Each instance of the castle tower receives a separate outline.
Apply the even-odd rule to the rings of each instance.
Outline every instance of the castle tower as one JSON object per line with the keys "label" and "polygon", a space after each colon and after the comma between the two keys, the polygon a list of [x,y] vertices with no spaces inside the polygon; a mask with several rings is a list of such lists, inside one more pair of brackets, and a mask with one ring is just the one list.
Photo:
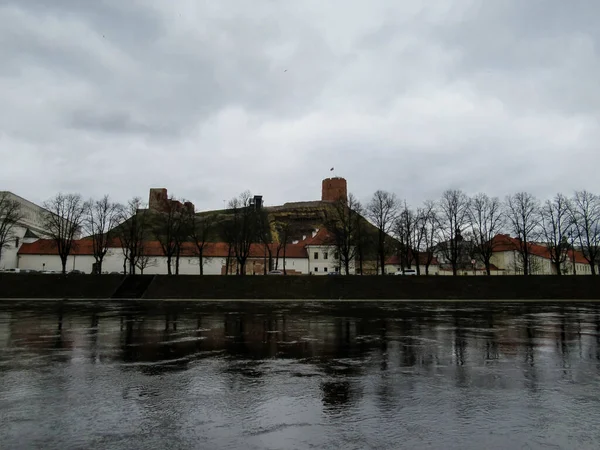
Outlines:
{"label": "castle tower", "polygon": [[168,200],[168,196],[167,189],[163,188],[151,188],[149,195],[149,201],[148,206],[150,210],[159,211],[163,211],[166,209],[166,205]]}
{"label": "castle tower", "polygon": [[322,201],[327,202],[335,202],[339,200],[347,201],[347,182],[344,178],[338,177],[334,177],[322,180]]}

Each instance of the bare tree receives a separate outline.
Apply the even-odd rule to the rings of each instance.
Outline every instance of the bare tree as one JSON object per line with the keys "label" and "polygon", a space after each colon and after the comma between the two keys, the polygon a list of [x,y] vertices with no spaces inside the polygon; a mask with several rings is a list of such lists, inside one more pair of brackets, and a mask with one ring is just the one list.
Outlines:
{"label": "bare tree", "polygon": [[450,263],[454,277],[458,274],[458,269],[462,262],[465,255],[464,232],[468,223],[469,207],[469,199],[463,191],[459,190],[447,190],[442,195],[439,205],[439,218],[440,224],[439,228],[440,240],[438,247],[445,259]]}
{"label": "bare tree", "polygon": [[145,255],[145,251],[146,243],[151,226],[149,213],[142,201],[138,196],[128,201],[127,205],[122,209],[119,219],[121,223],[118,227],[117,231],[117,235],[120,241],[124,256],[124,273],[127,273],[127,265],[128,263],[130,275],[135,275],[139,259]]}
{"label": "bare tree", "polygon": [[288,221],[284,222],[278,222],[275,224],[275,228],[278,238],[276,252],[276,269],[278,266],[279,252],[283,251],[282,258],[283,256],[283,271],[284,275],[287,275],[286,261],[287,251],[287,246],[291,241],[296,231],[294,224]]}
{"label": "bare tree", "polygon": [[600,262],[600,197],[587,191],[577,191],[572,199],[570,213],[576,237],[584,257],[589,265],[592,276],[597,274],[597,266]]}
{"label": "bare tree", "polygon": [[20,203],[16,200],[11,199],[9,192],[0,192],[0,261],[2,256],[2,250],[12,241],[16,238],[15,231],[17,226],[24,218]]}
{"label": "bare tree", "polygon": [[165,202],[162,210],[158,211],[152,212],[152,232],[157,241],[159,242],[167,263],[167,274],[173,275],[172,265],[173,257],[176,261],[176,273],[178,273],[178,263],[182,240],[184,239],[187,214],[184,206],[176,199],[172,197]]}
{"label": "bare tree", "polygon": [[570,245],[568,241],[568,233],[571,228],[570,204],[568,198],[559,193],[551,200],[547,200],[541,209],[541,232],[549,252],[551,263],[555,266],[556,275],[562,275],[563,266],[567,258]]}
{"label": "bare tree", "polygon": [[249,256],[252,244],[257,242],[259,235],[259,228],[258,211],[257,206],[251,202],[252,196],[249,191],[245,191],[236,198],[231,199],[229,203],[229,208],[232,212],[232,230],[231,240],[232,246],[237,262],[238,268],[236,272],[241,275],[245,275],[246,263]]}
{"label": "bare tree", "polygon": [[398,213],[398,202],[395,194],[380,190],[376,191],[367,207],[367,213],[369,218],[378,229],[377,246],[378,264],[380,268],[380,274],[385,276],[385,261],[391,250],[389,233],[390,233]]}
{"label": "bare tree", "polygon": [[157,262],[155,258],[147,254],[146,244],[147,243],[143,242],[139,249],[139,253],[135,265],[140,271],[140,275],[143,275],[146,268],[153,267],[157,267]]}
{"label": "bare tree", "polygon": [[84,214],[86,207],[80,194],[64,194],[60,193],[43,203],[44,211],[41,212],[40,220],[47,233],[54,242],[62,265],[62,273],[66,274],[66,266],[68,257],[75,246],[75,241],[81,231]]}
{"label": "bare tree", "polygon": [[204,264],[204,249],[215,226],[215,219],[213,215],[205,215],[201,216],[191,213],[188,219],[189,227],[189,236],[193,242],[194,246],[194,251],[198,259],[200,275],[204,274],[203,268]]}
{"label": "bare tree", "polygon": [[96,262],[95,267],[95,273],[102,274],[102,268],[103,260],[114,237],[115,231],[123,206],[116,203],[111,202],[107,194],[101,199],[95,201],[91,199],[85,203],[84,226],[92,241],[93,255]]}
{"label": "bare tree", "polygon": [[393,229],[395,236],[398,241],[397,245],[397,249],[401,270],[406,268],[411,269],[414,261],[417,266],[417,271],[419,271],[417,244],[416,242],[418,235],[417,215],[408,205],[405,201],[395,221]]}
{"label": "bare tree", "polygon": [[361,217],[357,210],[361,207],[359,203],[351,192],[346,199],[341,199],[333,203],[330,208],[325,213],[325,227],[330,234],[332,242],[331,243],[335,248],[346,275],[350,275],[350,266],[356,259],[358,252],[358,236]]}
{"label": "bare tree", "polygon": [[[433,261],[434,255],[433,250],[436,244],[436,238],[438,234],[438,228],[439,220],[437,210],[436,203],[430,200],[424,201],[423,208],[419,208],[417,215],[419,233],[421,237],[420,241],[419,250],[424,252],[424,258],[423,262],[425,267],[425,275],[429,275],[429,269]],[[419,267],[419,263],[417,263],[417,267]]]}
{"label": "bare tree", "polygon": [[272,270],[273,260],[271,242],[272,244],[272,238],[271,227],[272,223],[269,219],[269,215],[265,210],[261,210],[258,214],[258,231],[257,229],[258,240],[263,244],[264,250],[263,275],[266,275],[268,271]]}
{"label": "bare tree", "polygon": [[470,200],[469,219],[473,243],[474,254],[483,262],[488,276],[491,275],[491,260],[494,252],[498,245],[498,241],[493,238],[502,230],[503,224],[503,213],[500,200],[496,197],[491,198],[483,193],[479,193]]}
{"label": "bare tree", "polygon": [[524,275],[531,275],[531,250],[532,244],[539,236],[540,216],[539,209],[540,211],[539,201],[531,194],[524,191],[508,196],[505,203],[505,215],[507,219],[510,230],[517,237],[517,244],[515,249],[518,253]]}

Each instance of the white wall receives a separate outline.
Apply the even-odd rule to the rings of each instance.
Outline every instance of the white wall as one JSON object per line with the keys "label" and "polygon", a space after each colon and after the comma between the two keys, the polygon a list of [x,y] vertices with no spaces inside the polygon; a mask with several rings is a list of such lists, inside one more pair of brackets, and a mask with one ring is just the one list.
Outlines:
{"label": "white wall", "polygon": [[[61,261],[58,255],[32,255],[26,254],[19,256],[18,267],[22,269],[57,271],[62,271]],[[123,254],[122,249],[110,248],[103,261],[102,272],[123,272]],[[80,270],[86,273],[91,273],[95,260],[92,255],[72,255],[67,258],[67,271]],[[220,275],[222,270],[226,263],[226,257],[203,257],[204,275]],[[180,258],[179,273],[183,275],[200,275],[198,257],[185,256]],[[150,265],[144,269],[144,274],[167,274],[167,264],[164,256],[150,258]],[[295,270],[304,274],[308,274],[308,261],[304,258],[286,258],[286,267],[290,270]],[[175,272],[175,260],[172,259],[172,271]],[[136,273],[140,274],[140,269],[136,267]],[[280,268],[282,268],[282,260],[280,260]],[[250,265],[253,260],[249,260]]]}
{"label": "white wall", "polygon": [[[385,264],[385,273],[390,274],[396,273],[401,271],[401,266],[398,264]],[[439,265],[429,265],[429,275],[437,275],[439,272]],[[420,265],[419,267],[421,275],[425,275],[426,271],[425,270],[425,265]],[[416,270],[414,263],[411,268]]]}
{"label": "white wall", "polygon": [[25,239],[24,236],[27,230],[27,228],[18,225],[13,228],[13,233],[16,239],[11,239],[2,249],[0,257],[0,270],[12,269],[17,267],[18,261],[17,253],[23,243],[36,241],[33,239]]}
{"label": "white wall", "polygon": [[[337,271],[344,274],[344,269],[340,260],[334,258],[336,251],[336,247],[321,245],[307,245],[307,251],[308,255],[306,273],[310,273],[313,275],[326,275],[331,272]],[[351,261],[349,266],[351,275],[355,273],[355,261]],[[315,258],[315,254],[317,254],[318,258]],[[325,259],[325,255],[327,255],[327,259]]]}
{"label": "white wall", "polygon": [[[25,199],[10,192],[7,192],[9,201],[17,201],[20,205],[21,213],[23,217],[21,221],[13,228],[13,232],[18,241],[12,240],[2,250],[0,257],[0,270],[11,269],[16,268],[18,263],[17,251],[25,241],[23,237],[28,229],[40,237],[47,237],[41,221],[41,213],[45,210],[39,206]],[[35,240],[28,240],[29,243]]]}

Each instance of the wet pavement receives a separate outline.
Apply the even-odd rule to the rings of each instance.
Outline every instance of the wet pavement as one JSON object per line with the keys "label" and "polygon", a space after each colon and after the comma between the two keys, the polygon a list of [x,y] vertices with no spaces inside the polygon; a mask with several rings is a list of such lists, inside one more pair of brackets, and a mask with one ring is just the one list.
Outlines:
{"label": "wet pavement", "polygon": [[538,448],[599,449],[600,441],[600,305],[587,304],[369,303],[286,303],[103,302],[0,302],[0,448],[101,449],[197,448],[202,449],[534,449]]}

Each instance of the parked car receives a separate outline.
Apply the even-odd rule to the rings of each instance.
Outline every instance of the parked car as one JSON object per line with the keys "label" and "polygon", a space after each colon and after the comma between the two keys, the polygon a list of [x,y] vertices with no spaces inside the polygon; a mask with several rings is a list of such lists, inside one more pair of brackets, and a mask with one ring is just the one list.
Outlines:
{"label": "parked car", "polygon": [[86,273],[80,270],[73,270],[69,272],[69,274],[78,275],[82,275]]}
{"label": "parked car", "polygon": [[333,276],[340,275],[340,272],[336,271],[332,272],[329,272],[328,275]]}
{"label": "parked car", "polygon": [[279,270],[272,270],[268,272],[267,275],[283,275],[283,271]]}
{"label": "parked car", "polygon": [[417,275],[417,271],[414,269],[406,269],[401,272],[397,274],[399,274],[407,276],[415,276]]}

